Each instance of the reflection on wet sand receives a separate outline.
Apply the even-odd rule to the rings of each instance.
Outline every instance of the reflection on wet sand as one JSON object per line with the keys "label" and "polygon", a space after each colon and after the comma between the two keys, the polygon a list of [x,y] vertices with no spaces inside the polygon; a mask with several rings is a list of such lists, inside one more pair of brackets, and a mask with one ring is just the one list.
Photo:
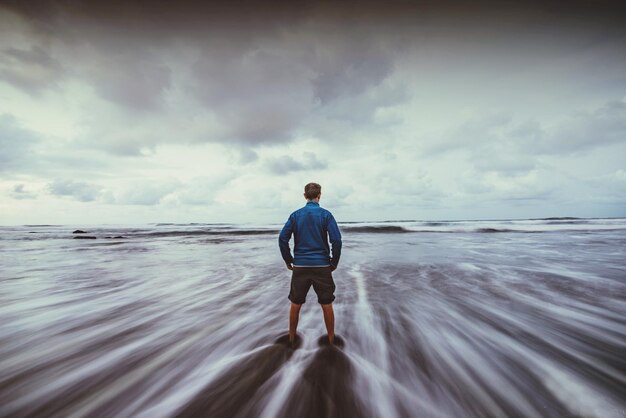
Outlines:
{"label": "reflection on wet sand", "polygon": [[289,343],[287,334],[276,340],[275,343],[252,353],[230,368],[205,388],[187,404],[183,410],[175,415],[179,418],[206,417],[218,418],[256,416],[259,412],[258,403],[260,399],[260,392],[263,386],[281,367],[293,354],[294,350],[301,346],[301,337],[297,336],[294,347]]}
{"label": "reflection on wet sand", "polygon": [[311,361],[305,369],[293,388],[285,405],[283,413],[284,418],[292,417],[311,418],[325,417],[330,418],[354,417],[356,418],[365,416],[360,402],[354,392],[354,378],[353,367],[349,358],[339,347],[344,343],[339,339],[339,343],[335,346],[324,344],[317,350]]}
{"label": "reflection on wet sand", "polygon": [[[223,418],[260,416],[263,405],[262,400],[268,389],[263,387],[285,364],[302,344],[300,335],[292,347],[286,334],[280,338],[273,344],[253,352],[230,367],[189,401],[183,409],[174,415],[178,418]],[[361,404],[353,390],[354,386],[353,367],[349,359],[341,349],[345,343],[341,337],[335,336],[335,345],[329,345],[326,334],[318,339],[319,349],[315,351],[310,362],[298,377],[285,405],[281,416],[286,417],[318,418],[365,417]]]}

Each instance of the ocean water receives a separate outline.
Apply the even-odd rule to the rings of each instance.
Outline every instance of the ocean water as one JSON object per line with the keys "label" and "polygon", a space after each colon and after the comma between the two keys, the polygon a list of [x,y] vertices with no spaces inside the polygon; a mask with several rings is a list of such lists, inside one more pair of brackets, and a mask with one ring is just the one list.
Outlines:
{"label": "ocean water", "polygon": [[[340,224],[344,243],[340,266],[333,274],[337,288],[335,304],[336,332],[345,341],[342,348],[324,346],[318,341],[325,334],[322,313],[312,289],[302,309],[299,326],[301,346],[294,350],[280,342],[288,327],[289,274],[280,257],[276,238],[281,225],[161,224],[127,226],[33,225],[0,228],[0,417],[479,417],[626,417],[626,219],[564,219],[493,221],[403,221]],[[87,233],[72,234],[78,227]]]}

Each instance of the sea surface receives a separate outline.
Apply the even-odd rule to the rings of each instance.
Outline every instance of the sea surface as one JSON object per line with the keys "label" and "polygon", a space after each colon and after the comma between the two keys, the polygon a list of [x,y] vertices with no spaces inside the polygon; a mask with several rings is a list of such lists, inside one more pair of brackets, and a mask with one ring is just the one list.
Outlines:
{"label": "sea surface", "polygon": [[280,257],[277,242],[280,225],[183,224],[117,225],[33,225],[0,227],[0,417],[382,417],[626,417],[626,219],[551,218],[530,220],[340,223],[344,244],[339,268],[333,274],[337,288],[335,302],[336,332],[344,342],[343,347],[325,346],[323,316],[312,288],[302,309],[299,326],[300,346],[294,350],[283,341],[288,325],[290,273]]}

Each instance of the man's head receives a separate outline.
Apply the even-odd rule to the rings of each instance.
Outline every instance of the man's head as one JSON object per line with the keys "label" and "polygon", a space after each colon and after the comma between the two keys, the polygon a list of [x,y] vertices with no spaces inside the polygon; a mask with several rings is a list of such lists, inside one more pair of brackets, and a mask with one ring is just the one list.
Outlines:
{"label": "man's head", "polygon": [[319,184],[315,183],[308,183],[304,188],[304,197],[308,200],[319,200],[319,199],[321,195],[321,187]]}

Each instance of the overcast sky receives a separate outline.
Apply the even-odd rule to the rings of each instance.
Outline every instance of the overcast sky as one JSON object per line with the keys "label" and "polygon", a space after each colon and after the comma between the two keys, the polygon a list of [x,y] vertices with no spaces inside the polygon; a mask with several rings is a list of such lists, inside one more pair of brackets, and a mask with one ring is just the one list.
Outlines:
{"label": "overcast sky", "polygon": [[354,2],[338,7],[336,2],[224,2],[232,6],[186,2],[109,2],[64,0],[52,2],[0,1],[0,224],[72,224],[178,222],[284,222],[290,212],[303,205],[303,185],[314,180],[322,185],[322,203],[341,221],[404,219],[495,219],[564,216],[597,217],[626,216],[626,17],[615,1],[557,3],[499,2],[458,6],[451,2]]}

